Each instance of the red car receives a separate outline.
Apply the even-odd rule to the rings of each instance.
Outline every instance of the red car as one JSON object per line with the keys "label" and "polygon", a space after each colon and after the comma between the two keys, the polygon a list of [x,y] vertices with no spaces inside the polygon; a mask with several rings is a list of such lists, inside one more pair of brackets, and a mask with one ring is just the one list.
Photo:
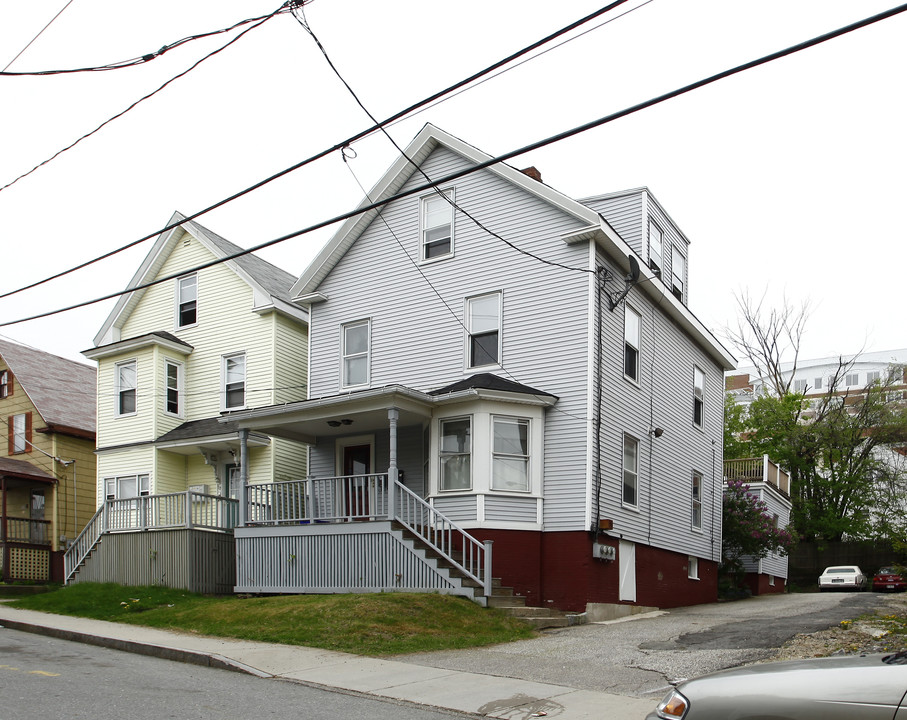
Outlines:
{"label": "red car", "polygon": [[887,566],[879,569],[873,579],[872,586],[872,590],[876,592],[885,591],[904,591],[907,587],[907,583],[895,567]]}

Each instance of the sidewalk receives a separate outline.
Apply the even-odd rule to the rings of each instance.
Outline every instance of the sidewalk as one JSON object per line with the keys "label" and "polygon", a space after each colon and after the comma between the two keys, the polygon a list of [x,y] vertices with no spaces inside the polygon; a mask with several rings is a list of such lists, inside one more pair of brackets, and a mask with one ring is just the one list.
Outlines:
{"label": "sidewalk", "polygon": [[626,720],[644,717],[655,706],[652,701],[550,684],[482,674],[445,670],[304,647],[196,636],[189,634],[11,608],[0,604],[0,626],[35,633],[173,660],[248,673],[265,678],[280,678],[329,689],[333,688],[507,720],[523,720],[544,716],[566,720]]}

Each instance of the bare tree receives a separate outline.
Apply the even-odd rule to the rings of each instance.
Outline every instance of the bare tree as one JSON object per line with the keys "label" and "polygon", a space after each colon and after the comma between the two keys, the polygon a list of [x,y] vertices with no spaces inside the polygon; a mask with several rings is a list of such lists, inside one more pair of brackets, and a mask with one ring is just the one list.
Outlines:
{"label": "bare tree", "polygon": [[[765,293],[757,302],[745,291],[740,295],[734,295],[740,312],[736,331],[728,328],[725,333],[739,353],[746,357],[755,369],[758,376],[770,383],[776,396],[781,397],[790,392],[797,366],[803,332],[810,313],[809,302],[805,300],[799,308],[795,308],[785,299],[780,309],[765,309]],[[784,355],[792,355],[791,370],[786,378],[782,368]]]}

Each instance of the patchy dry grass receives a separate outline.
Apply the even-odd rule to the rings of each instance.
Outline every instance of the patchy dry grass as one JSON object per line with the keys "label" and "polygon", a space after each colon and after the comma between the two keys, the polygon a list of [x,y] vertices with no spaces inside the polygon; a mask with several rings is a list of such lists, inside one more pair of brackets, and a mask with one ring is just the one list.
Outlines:
{"label": "patchy dry grass", "polygon": [[490,645],[531,637],[534,633],[528,626],[493,609],[485,609],[465,599],[445,595],[401,593],[323,595],[292,595],[257,597],[209,597],[161,587],[127,587],[110,584],[79,583],[59,590],[14,601],[9,605],[35,610],[223,637],[306,646],[373,656],[378,656]]}

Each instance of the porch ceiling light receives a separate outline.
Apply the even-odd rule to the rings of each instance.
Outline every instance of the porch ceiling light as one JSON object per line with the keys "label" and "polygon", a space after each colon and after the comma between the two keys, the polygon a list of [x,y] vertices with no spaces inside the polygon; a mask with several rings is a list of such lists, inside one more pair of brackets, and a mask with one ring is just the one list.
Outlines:
{"label": "porch ceiling light", "polygon": [[341,420],[341,424],[348,426],[352,424],[353,424],[353,420],[348,418],[346,418]]}
{"label": "porch ceiling light", "polygon": [[335,420],[330,420],[326,423],[331,427],[338,427],[341,425],[341,421]]}

